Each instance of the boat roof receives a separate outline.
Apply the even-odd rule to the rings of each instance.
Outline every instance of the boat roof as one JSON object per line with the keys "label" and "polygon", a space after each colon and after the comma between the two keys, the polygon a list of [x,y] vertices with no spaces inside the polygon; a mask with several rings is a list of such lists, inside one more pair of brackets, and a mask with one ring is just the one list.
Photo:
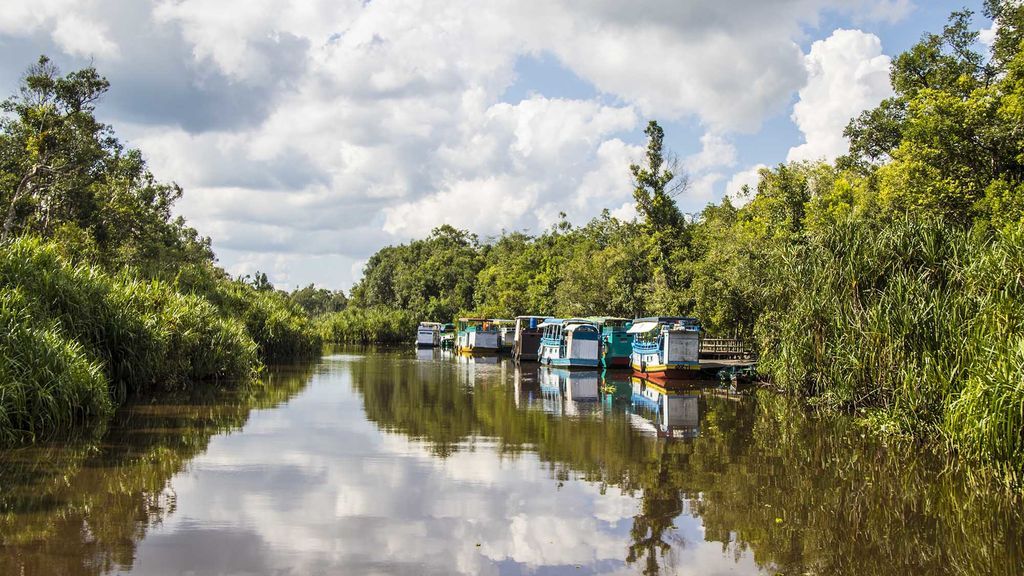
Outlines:
{"label": "boat roof", "polygon": [[650,317],[638,318],[634,320],[634,323],[645,322],[655,322],[665,324],[673,324],[677,323],[688,324],[699,324],[699,321],[693,317],[671,316],[656,316],[654,317]]}
{"label": "boat roof", "polygon": [[550,316],[525,315],[515,316],[516,319],[539,319],[544,320],[550,318]]}
{"label": "boat roof", "polygon": [[647,333],[659,328],[664,325],[670,325],[681,324],[688,327],[699,327],[697,319],[690,317],[649,317],[635,320],[632,325],[627,331],[628,334],[640,334]]}
{"label": "boat roof", "polygon": [[631,320],[627,318],[617,317],[593,316],[586,319],[597,324],[602,325],[609,323],[620,323],[630,322]]}
{"label": "boat roof", "polygon": [[491,322],[492,320],[487,318],[469,317],[459,318],[457,322]]}
{"label": "boat roof", "polygon": [[429,327],[438,327],[443,326],[443,324],[439,322],[424,321],[419,323],[420,326]]}

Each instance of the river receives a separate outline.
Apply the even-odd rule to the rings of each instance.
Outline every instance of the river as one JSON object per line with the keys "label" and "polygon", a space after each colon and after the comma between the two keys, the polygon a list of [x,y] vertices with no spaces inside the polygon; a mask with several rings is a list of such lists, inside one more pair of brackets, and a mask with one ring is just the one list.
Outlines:
{"label": "river", "polygon": [[497,359],[452,358],[437,351],[375,351],[350,349],[324,356],[318,363],[269,370],[267,386],[225,391],[201,390],[132,400],[108,423],[74,437],[0,453],[0,574],[134,575],[317,574],[858,574],[1021,574],[1024,564],[1021,498],[913,444],[873,440],[848,417],[813,415],[798,403],[770,394],[743,395],[727,389],[683,390],[673,394],[623,373],[602,379],[597,372],[563,372]]}

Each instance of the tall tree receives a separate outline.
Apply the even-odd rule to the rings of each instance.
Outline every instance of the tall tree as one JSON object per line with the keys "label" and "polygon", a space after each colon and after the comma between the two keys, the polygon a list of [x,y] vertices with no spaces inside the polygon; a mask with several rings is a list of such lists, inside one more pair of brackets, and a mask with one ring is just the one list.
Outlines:
{"label": "tall tree", "polygon": [[643,229],[648,238],[655,272],[658,280],[670,289],[675,287],[675,277],[671,264],[673,253],[686,244],[686,223],[673,197],[686,189],[688,182],[685,176],[678,176],[666,162],[663,150],[664,131],[657,122],[652,120],[644,131],[648,138],[645,166],[631,164],[630,169],[634,182],[634,197],[638,213],[643,219]]}

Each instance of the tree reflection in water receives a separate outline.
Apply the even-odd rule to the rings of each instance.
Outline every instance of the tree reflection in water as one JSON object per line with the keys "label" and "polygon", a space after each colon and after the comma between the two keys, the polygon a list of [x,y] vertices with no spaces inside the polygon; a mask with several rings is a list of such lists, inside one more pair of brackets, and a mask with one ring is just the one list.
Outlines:
{"label": "tree reflection in water", "polygon": [[[726,556],[752,559],[761,570],[789,574],[1016,574],[1024,561],[1020,498],[913,445],[873,441],[848,418],[810,414],[801,404],[765,392],[742,398],[709,390],[668,391],[622,374],[571,373],[500,361],[410,353],[371,353],[335,366],[349,377],[366,417],[380,428],[425,445],[433,458],[445,459],[484,440],[504,459],[536,453],[554,482],[577,480],[629,494],[639,502],[617,556],[642,573],[674,572],[681,551],[714,541]],[[0,457],[0,574],[97,574],[133,566],[138,543],[180,505],[170,480],[208,447],[211,437],[240,429],[253,409],[274,407],[304,390],[315,366],[276,373],[270,386],[227,392],[202,391],[137,401],[121,411],[107,429],[95,429],[67,442],[5,452]]]}
{"label": "tree reflection in water", "polygon": [[637,382],[618,374],[602,380],[602,409],[583,409],[567,390],[588,388],[592,373],[560,373],[528,364],[488,370],[465,359],[461,363],[474,369],[474,379],[412,376],[395,365],[384,378],[372,361],[351,366],[357,390],[362,394],[367,416],[382,428],[428,442],[435,455],[444,457],[473,437],[496,438],[504,455],[533,451],[552,465],[554,478],[574,478],[618,487],[641,498],[640,512],[634,519],[624,558],[647,574],[656,574],[686,541],[674,531],[679,515],[690,514],[702,521],[705,540],[720,542],[724,551],[739,556],[750,551],[761,569],[788,574],[1016,574],[1024,563],[1021,496],[1004,491],[983,474],[973,475],[916,445],[867,438],[851,418],[813,414],[797,401],[763,392],[744,398],[711,390],[682,392],[697,397],[699,432],[670,430],[661,413],[636,404]]}

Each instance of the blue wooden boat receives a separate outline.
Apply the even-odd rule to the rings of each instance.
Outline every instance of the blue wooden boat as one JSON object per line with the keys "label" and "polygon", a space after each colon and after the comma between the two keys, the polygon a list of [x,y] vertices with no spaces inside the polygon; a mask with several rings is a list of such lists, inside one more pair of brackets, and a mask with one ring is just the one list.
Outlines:
{"label": "blue wooden boat", "polygon": [[630,365],[634,372],[647,378],[666,379],[696,378],[699,373],[700,326],[696,319],[687,317],[651,317],[635,319],[628,332],[634,336],[630,359]]}
{"label": "blue wooden boat", "polygon": [[630,363],[632,336],[627,332],[633,323],[629,320],[624,318],[608,317],[591,317],[587,319],[596,323],[601,331],[601,349],[600,353],[601,365],[605,368],[628,368]]}
{"label": "blue wooden boat", "polygon": [[540,325],[543,330],[538,356],[541,363],[552,366],[570,368],[582,367],[595,368],[599,365],[600,343],[600,331],[595,323],[584,319],[548,319]]}

